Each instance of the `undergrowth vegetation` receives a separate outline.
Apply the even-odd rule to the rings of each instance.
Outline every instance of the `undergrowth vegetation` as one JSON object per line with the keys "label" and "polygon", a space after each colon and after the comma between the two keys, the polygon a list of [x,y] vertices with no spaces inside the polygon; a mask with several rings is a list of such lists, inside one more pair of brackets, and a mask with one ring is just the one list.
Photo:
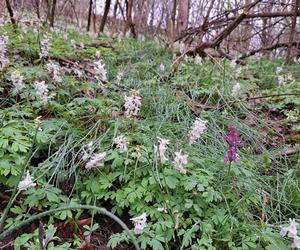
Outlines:
{"label": "undergrowth vegetation", "polygon": [[[0,73],[1,108],[0,149],[0,181],[2,198],[10,195],[15,186],[19,187],[13,204],[5,221],[5,229],[14,227],[34,214],[67,205],[83,204],[104,207],[124,220],[131,229],[135,225],[136,240],[142,249],[282,249],[290,249],[290,241],[279,234],[281,226],[287,223],[289,218],[299,219],[300,206],[299,177],[300,173],[299,146],[299,124],[300,97],[291,94],[300,93],[299,65],[282,66],[280,60],[249,60],[245,67],[220,59],[201,61],[197,58],[186,58],[178,64],[172,65],[176,51],[147,39],[140,41],[131,39],[103,38],[94,39],[74,32],[52,32],[43,28],[23,27],[16,30],[8,24],[0,27],[0,38],[8,37],[5,56],[8,60]],[[44,232],[20,230],[17,238],[14,242],[14,248],[39,249],[40,245],[48,249],[76,249],[84,241],[84,237],[103,229],[103,225],[99,226],[93,212],[64,210],[44,219]],[[55,236],[56,226],[59,222],[76,221],[83,217],[93,218],[83,229],[83,234],[75,230],[70,240]],[[231,125],[236,126],[240,145],[234,149],[237,158],[223,159],[229,153],[227,136]],[[121,244],[131,247],[130,237],[124,232],[119,232],[111,236],[107,245],[113,248]],[[190,141],[193,127],[196,121],[202,121],[199,135]],[[42,47],[49,47],[48,54],[41,55]],[[39,243],[40,236],[48,239]],[[1,212],[6,208],[3,201]]]}

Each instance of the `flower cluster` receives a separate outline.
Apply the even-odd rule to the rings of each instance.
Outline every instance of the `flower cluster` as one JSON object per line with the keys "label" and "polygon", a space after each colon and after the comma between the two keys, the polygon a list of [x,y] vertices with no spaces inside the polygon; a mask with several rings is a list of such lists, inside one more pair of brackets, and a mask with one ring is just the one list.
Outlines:
{"label": "flower cluster", "polygon": [[3,36],[1,37],[0,38],[0,70],[1,70],[7,66],[9,62],[9,60],[6,55],[7,49],[6,47],[9,41],[9,37],[7,36]]}
{"label": "flower cluster", "polygon": [[116,147],[119,149],[120,153],[124,153],[128,151],[128,143],[126,138],[122,135],[119,136],[114,139],[114,144],[116,144]]}
{"label": "flower cluster", "polygon": [[198,55],[196,55],[195,59],[195,63],[199,65],[201,65],[203,62],[202,58]]}
{"label": "flower cluster", "polygon": [[83,154],[82,159],[84,161],[88,160],[88,159],[90,156],[93,150],[93,141],[91,141],[91,142],[84,146],[82,150],[83,150]]}
{"label": "flower cluster", "polygon": [[206,125],[208,121],[204,120],[202,120],[199,118],[197,118],[194,123],[191,132],[189,134],[189,143],[190,145],[196,142],[196,140],[200,138],[200,137],[204,132],[206,129]]}
{"label": "flower cluster", "polygon": [[173,162],[174,166],[174,169],[183,174],[186,174],[186,169],[183,167],[189,162],[187,161],[188,155],[185,155],[181,153],[181,149],[179,152],[175,152],[175,157]]}
{"label": "flower cluster", "polygon": [[35,81],[35,87],[37,96],[41,99],[44,104],[47,104],[49,96],[48,95],[48,91],[49,93],[48,87],[45,83],[45,81]]}
{"label": "flower cluster", "polygon": [[44,59],[48,57],[49,56],[50,44],[49,39],[45,36],[41,42],[40,54],[39,54],[41,59]]}
{"label": "flower cluster", "polygon": [[97,75],[96,78],[98,81],[107,81],[107,72],[105,68],[105,65],[101,62],[103,61],[99,60],[95,62],[94,63],[94,68],[96,72]]}
{"label": "flower cluster", "polygon": [[25,86],[23,82],[23,76],[21,75],[19,71],[16,70],[12,72],[11,76],[11,80],[17,92],[20,92],[24,87],[25,89]]}
{"label": "flower cluster", "polygon": [[230,162],[230,163],[233,162],[238,163],[239,161],[239,156],[237,152],[237,148],[241,143],[240,139],[239,141],[239,137],[240,133],[237,130],[236,126],[234,125],[229,125],[229,131],[230,131],[228,135],[223,138],[228,142],[229,146],[227,150],[226,157],[225,155],[224,161],[225,163]]}
{"label": "flower cluster", "polygon": [[293,242],[291,246],[293,248],[300,249],[300,238],[297,234],[297,228],[298,224],[295,220],[290,218],[289,221],[289,226],[285,227],[281,227],[281,229],[280,234],[284,237],[286,235],[293,240]]}
{"label": "flower cluster", "polygon": [[86,165],[85,168],[89,170],[93,168],[96,168],[99,164],[103,163],[103,161],[106,155],[106,152],[101,152],[103,153],[94,154]]}
{"label": "flower cluster", "polygon": [[121,71],[118,71],[116,78],[117,81],[120,82],[122,81],[120,80],[122,80],[124,76],[124,72],[120,70]]}
{"label": "flower cluster", "polygon": [[158,152],[160,159],[161,163],[164,163],[169,160],[168,159],[165,155],[167,148],[168,143],[169,145],[169,141],[168,139],[158,138],[159,139]]}
{"label": "flower cluster", "polygon": [[28,170],[27,173],[27,174],[23,180],[19,182],[18,187],[19,191],[22,191],[28,189],[29,187],[33,187],[37,185],[34,183],[30,174]]}
{"label": "flower cluster", "polygon": [[126,96],[126,94],[124,98],[125,100],[125,105],[124,103],[125,111],[125,116],[128,117],[134,116],[138,116],[138,114],[140,109],[141,103],[141,97],[136,95]]}
{"label": "flower cluster", "polygon": [[147,225],[146,223],[147,219],[147,215],[148,214],[144,213],[143,214],[137,217],[132,218],[129,220],[132,220],[134,225],[134,230],[135,234],[142,234],[144,229]]}
{"label": "flower cluster", "polygon": [[46,67],[51,76],[54,81],[54,82],[59,83],[61,83],[63,81],[61,75],[60,70],[60,66],[57,62],[51,61],[47,64],[46,63]]}
{"label": "flower cluster", "polygon": [[241,87],[239,83],[237,83],[233,86],[232,91],[232,95],[235,96],[236,96],[240,93]]}

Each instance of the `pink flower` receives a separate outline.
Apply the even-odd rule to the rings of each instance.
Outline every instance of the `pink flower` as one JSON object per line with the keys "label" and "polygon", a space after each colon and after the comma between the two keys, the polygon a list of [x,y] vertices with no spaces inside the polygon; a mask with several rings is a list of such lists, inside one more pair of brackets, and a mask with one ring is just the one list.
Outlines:
{"label": "pink flower", "polygon": [[190,145],[196,142],[196,140],[200,138],[200,137],[204,132],[206,129],[206,125],[208,121],[204,120],[202,120],[199,118],[197,118],[194,123],[191,132],[189,134],[189,143]]}
{"label": "pink flower", "polygon": [[132,218],[129,220],[132,220],[135,227],[134,230],[135,234],[142,234],[144,229],[147,225],[146,223],[147,219],[147,215],[148,214],[144,213],[143,214],[137,217]]}
{"label": "pink flower", "polygon": [[167,148],[168,143],[169,145],[169,141],[168,139],[158,138],[159,139],[158,152],[161,162],[162,163],[164,163],[169,160],[168,159],[165,155]]}
{"label": "pink flower", "polygon": [[241,143],[240,139],[239,141],[239,137],[240,133],[237,130],[235,125],[229,125],[229,129],[230,131],[228,135],[223,138],[228,142],[229,146],[227,150],[226,157],[225,155],[224,161],[225,163],[230,162],[230,163],[233,162],[238,163],[240,158],[237,152],[237,148]]}
{"label": "pink flower", "polygon": [[125,101],[124,108],[125,106],[125,115],[126,117],[137,116],[139,112],[141,104],[141,97],[136,95],[131,95],[133,96],[126,96],[124,97]]}

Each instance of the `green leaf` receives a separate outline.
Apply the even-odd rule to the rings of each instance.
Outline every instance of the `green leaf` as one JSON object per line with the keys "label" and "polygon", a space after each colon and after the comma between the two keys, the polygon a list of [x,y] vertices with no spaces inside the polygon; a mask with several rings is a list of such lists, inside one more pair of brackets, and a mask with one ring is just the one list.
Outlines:
{"label": "green leaf", "polygon": [[166,179],[166,182],[167,186],[171,189],[175,189],[178,182],[178,179],[176,177],[172,176],[168,176],[164,179]]}

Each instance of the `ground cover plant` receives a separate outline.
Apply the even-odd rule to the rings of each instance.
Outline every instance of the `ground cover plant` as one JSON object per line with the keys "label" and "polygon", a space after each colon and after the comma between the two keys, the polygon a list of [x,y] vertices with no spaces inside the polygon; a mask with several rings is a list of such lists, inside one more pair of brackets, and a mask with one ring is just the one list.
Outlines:
{"label": "ground cover plant", "polygon": [[[187,56],[180,64],[172,65],[175,50],[147,39],[143,41],[105,37],[96,39],[71,31],[52,31],[41,26],[26,25],[17,28],[5,23],[0,29],[0,72],[1,110],[0,147],[1,223],[1,246],[13,249],[76,249],[87,245],[98,249],[105,246],[118,249],[134,249],[133,242],[141,249],[281,249],[300,248],[296,222],[299,218],[299,172],[300,168],[299,151],[299,95],[300,87],[299,64],[284,66],[280,60],[249,60],[245,67],[225,59],[204,60]],[[98,214],[94,207],[104,208],[120,218],[130,229],[130,235],[114,221]],[[33,216],[49,211],[48,215],[21,227],[17,226]],[[134,241],[130,238],[134,234]]]}

